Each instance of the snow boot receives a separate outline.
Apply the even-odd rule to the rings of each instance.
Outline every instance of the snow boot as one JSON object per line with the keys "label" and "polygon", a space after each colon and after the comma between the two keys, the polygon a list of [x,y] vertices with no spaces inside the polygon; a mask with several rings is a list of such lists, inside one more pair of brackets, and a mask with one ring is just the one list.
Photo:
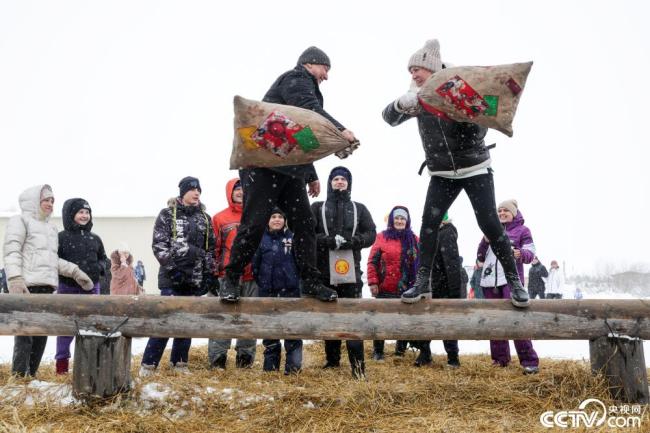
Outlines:
{"label": "snow boot", "polygon": [[156,370],[156,365],[141,364],[141,365],[138,376],[142,378],[150,376],[154,374]]}
{"label": "snow boot", "polygon": [[449,368],[456,369],[460,367],[460,364],[458,354],[453,353],[449,353],[447,357],[447,365]]}
{"label": "snow boot", "polygon": [[56,362],[56,374],[59,375],[64,375],[68,374],[69,368],[69,359],[65,358],[63,359],[57,359]]}
{"label": "snow boot", "polygon": [[432,358],[431,351],[429,345],[428,341],[426,345],[420,345],[420,353],[416,359],[414,366],[416,367],[420,367],[432,364]]}
{"label": "snow boot", "polygon": [[358,361],[352,365],[352,377],[357,380],[366,380],[365,368],[365,364],[364,361]]}
{"label": "snow boot", "polygon": [[210,367],[211,369],[215,369],[226,370],[227,355],[223,354],[218,356],[211,362]]}
{"label": "snow boot", "polygon": [[524,288],[519,278],[518,274],[515,273],[514,275],[506,273],[506,279],[511,289],[511,303],[516,307],[521,308],[525,308],[529,306],[529,294]]}
{"label": "snow boot", "polygon": [[179,374],[190,374],[190,371],[188,367],[188,363],[186,362],[178,362],[174,364],[173,365],[170,361],[170,366],[173,372]]}
{"label": "snow boot", "polygon": [[237,368],[252,368],[254,362],[252,356],[251,356],[247,354],[243,353],[241,354],[237,354],[235,364]]}
{"label": "snow boot", "polygon": [[415,283],[413,287],[406,291],[401,296],[401,301],[404,303],[416,303],[425,298],[431,292],[430,283],[431,267],[420,266],[417,273]]}

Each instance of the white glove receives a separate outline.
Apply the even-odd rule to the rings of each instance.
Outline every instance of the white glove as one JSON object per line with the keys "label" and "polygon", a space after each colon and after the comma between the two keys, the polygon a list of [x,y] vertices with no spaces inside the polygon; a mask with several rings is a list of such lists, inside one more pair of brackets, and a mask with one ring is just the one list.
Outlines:
{"label": "white glove", "polygon": [[336,249],[337,250],[339,249],[342,244],[346,242],[345,238],[340,235],[336,234],[338,235],[335,235]]}
{"label": "white glove", "polygon": [[418,110],[419,106],[419,101],[416,92],[409,91],[403,95],[398,98],[395,102],[395,108],[399,111],[403,113],[410,114]]}
{"label": "white glove", "polygon": [[8,280],[8,292],[11,294],[30,294],[23,277],[17,276],[19,277],[14,277]]}
{"label": "white glove", "polygon": [[77,266],[72,273],[72,277],[75,281],[75,282],[81,286],[83,290],[87,291],[91,291],[93,289],[94,285],[93,281],[89,278],[87,274],[84,272]]}

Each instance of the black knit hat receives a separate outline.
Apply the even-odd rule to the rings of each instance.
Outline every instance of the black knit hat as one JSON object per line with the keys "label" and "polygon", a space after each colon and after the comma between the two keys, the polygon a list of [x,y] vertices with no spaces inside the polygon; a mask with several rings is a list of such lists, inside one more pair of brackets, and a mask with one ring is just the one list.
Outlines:
{"label": "black knit hat", "polygon": [[193,189],[198,189],[199,192],[202,192],[200,184],[198,179],[194,177],[188,176],[182,179],[178,184],[179,188],[179,197],[183,197],[187,192]]}
{"label": "black knit hat", "polygon": [[330,59],[325,52],[315,46],[311,46],[304,51],[300,56],[298,60],[298,64],[300,65],[309,63],[310,64],[325,65],[331,67]]}

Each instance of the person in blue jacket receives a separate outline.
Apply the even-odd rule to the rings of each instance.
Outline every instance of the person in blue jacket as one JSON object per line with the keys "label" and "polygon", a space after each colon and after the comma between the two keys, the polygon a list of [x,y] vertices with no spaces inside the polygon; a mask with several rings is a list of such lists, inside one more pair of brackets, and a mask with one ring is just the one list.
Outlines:
{"label": "person in blue jacket", "polygon": [[[259,288],[258,297],[300,297],[300,280],[294,256],[293,243],[293,233],[287,228],[285,212],[276,207],[273,211],[259,246],[253,258],[252,264],[254,277]],[[300,372],[302,364],[302,340],[290,340],[284,339],[286,358],[284,375]],[[281,349],[280,340],[274,339],[263,339],[264,352],[263,371],[279,371],[281,358]]]}

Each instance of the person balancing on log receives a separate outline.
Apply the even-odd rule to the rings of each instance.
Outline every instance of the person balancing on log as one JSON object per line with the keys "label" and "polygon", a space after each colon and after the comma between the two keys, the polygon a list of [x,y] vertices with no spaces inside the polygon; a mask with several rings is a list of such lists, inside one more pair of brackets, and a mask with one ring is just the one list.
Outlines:
{"label": "person balancing on log", "polygon": [[[240,226],[231,251],[230,262],[226,268],[225,277],[221,285],[220,296],[224,302],[238,302],[241,290],[240,278],[244,268],[251,260],[259,245],[272,210],[277,206],[285,211],[289,226],[295,234],[293,247],[302,282],[302,294],[314,297],[323,301],[333,301],[337,299],[337,292],[322,284],[320,273],[316,266],[316,249],[315,222],[312,214],[306,189],[306,184],[309,189],[309,196],[316,197],[320,192],[320,184],[313,163],[269,168],[259,167],[240,169],[239,173],[244,193],[243,209]],[[319,86],[328,76],[331,64],[329,57],[317,47],[309,47],[300,55],[296,66],[278,77],[264,97],[264,102],[295,106],[314,111],[326,118],[336,126],[351,144],[357,140],[353,134],[323,109],[323,99]]]}
{"label": "person balancing on log", "polygon": [[438,242],[438,227],[449,208],[461,191],[465,189],[473,208],[480,228],[488,240],[504,271],[504,275],[511,288],[511,303],[517,307],[527,307],[529,302],[528,295],[519,278],[509,239],[499,221],[497,213],[490,155],[484,141],[487,129],[472,123],[456,122],[435,109],[428,111],[423,108],[418,99],[417,90],[422,87],[428,78],[446,67],[441,60],[439,41],[434,39],[426,42],[425,46],[411,56],[407,67],[412,79],[411,90],[389,104],[383,111],[383,119],[392,127],[416,117],[425,154],[425,163],[430,175],[429,185],[425,201],[420,234],[420,252],[419,267],[414,286],[402,294],[401,300],[406,303],[416,303],[430,292],[429,282]]}

